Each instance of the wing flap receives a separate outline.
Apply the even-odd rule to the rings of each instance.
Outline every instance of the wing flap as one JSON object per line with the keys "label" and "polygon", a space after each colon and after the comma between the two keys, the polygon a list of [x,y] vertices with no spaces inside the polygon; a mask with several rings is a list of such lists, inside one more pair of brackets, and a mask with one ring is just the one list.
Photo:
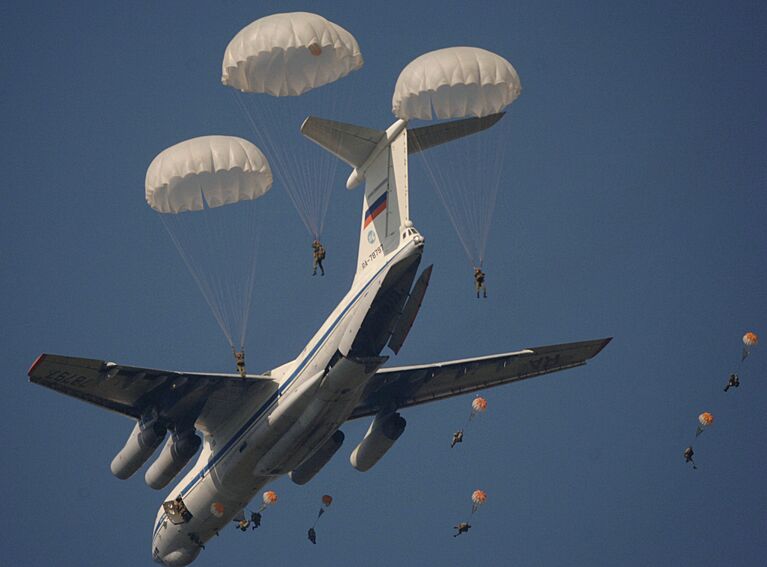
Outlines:
{"label": "wing flap", "polygon": [[373,415],[383,410],[399,409],[542,375],[583,365],[601,351],[612,338],[532,348],[514,352],[475,358],[420,365],[382,369],[372,378],[359,404],[349,419]]}

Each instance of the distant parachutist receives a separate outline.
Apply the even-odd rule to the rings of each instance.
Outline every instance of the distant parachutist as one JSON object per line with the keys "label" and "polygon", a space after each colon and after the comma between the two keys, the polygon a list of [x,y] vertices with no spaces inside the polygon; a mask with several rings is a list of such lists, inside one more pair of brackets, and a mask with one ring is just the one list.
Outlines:
{"label": "distant parachutist", "polygon": [[726,392],[728,391],[730,387],[739,387],[740,383],[737,374],[733,373],[731,374],[730,374],[728,382],[724,390]]}
{"label": "distant parachutist", "polygon": [[308,529],[308,537],[309,541],[313,544],[316,544],[316,532],[314,528],[313,527]]}
{"label": "distant parachutist", "polygon": [[697,467],[693,459],[694,452],[692,446],[688,446],[684,451],[683,454],[686,463],[692,463],[693,467],[693,469],[697,469]]}
{"label": "distant parachutist", "polygon": [[245,355],[244,348],[240,351],[236,351],[234,347],[231,347],[235,358],[236,366],[237,371],[241,378],[246,378]]}
{"label": "distant parachutist", "polygon": [[458,431],[454,433],[452,438],[451,447],[452,449],[457,443],[462,443],[463,439],[463,430],[458,430]]}
{"label": "distant parachutist", "polygon": [[317,268],[319,267],[321,271],[321,276],[325,276],[324,268],[321,262],[325,259],[326,253],[324,247],[318,239],[315,239],[312,245],[313,251],[313,277],[317,272]]}
{"label": "distant parachutist", "polygon": [[471,527],[471,525],[467,522],[462,522],[455,526],[454,525],[454,529],[458,530],[457,533],[453,534],[453,537],[457,537],[463,533],[468,533],[468,532]]}
{"label": "distant parachutist", "polygon": [[250,523],[247,519],[243,518],[239,520],[235,520],[236,523],[237,521],[237,527],[240,531],[244,532],[247,531],[248,526],[249,527]]}
{"label": "distant parachutist", "polygon": [[476,294],[477,298],[480,298],[480,291],[484,292],[482,297],[487,298],[487,293],[485,283],[485,273],[478,267],[474,267],[474,275]]}

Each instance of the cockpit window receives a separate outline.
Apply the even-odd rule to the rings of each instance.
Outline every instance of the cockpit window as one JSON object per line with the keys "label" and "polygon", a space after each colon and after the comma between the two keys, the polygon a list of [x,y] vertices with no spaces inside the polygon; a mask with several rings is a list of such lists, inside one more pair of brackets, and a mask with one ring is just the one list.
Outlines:
{"label": "cockpit window", "polygon": [[174,500],[170,500],[163,503],[164,510],[171,522],[175,525],[183,524],[189,522],[193,516],[188,510],[180,495]]}

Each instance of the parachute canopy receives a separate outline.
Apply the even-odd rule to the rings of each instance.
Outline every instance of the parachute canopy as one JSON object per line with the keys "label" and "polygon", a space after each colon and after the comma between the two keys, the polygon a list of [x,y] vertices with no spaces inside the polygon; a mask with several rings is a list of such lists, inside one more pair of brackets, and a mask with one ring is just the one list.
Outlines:
{"label": "parachute canopy", "polygon": [[222,83],[241,91],[269,94],[275,96],[296,96],[312,89],[335,81],[360,68],[363,64],[363,59],[356,39],[342,27],[316,14],[305,12],[275,14],[258,19],[239,31],[226,48],[222,65]]}
{"label": "parachute canopy", "polygon": [[487,400],[481,397],[476,397],[472,402],[472,410],[477,413],[484,412],[487,408]]}
{"label": "parachute canopy", "polygon": [[161,213],[177,213],[202,210],[258,198],[268,191],[272,184],[272,172],[266,159],[260,150],[252,143],[240,138],[228,136],[204,136],[181,142],[164,150],[154,158],[147,171],[145,182],[145,195],[147,203],[155,210]]}
{"label": "parachute canopy", "polygon": [[219,518],[223,517],[223,515],[225,510],[224,505],[220,502],[213,502],[210,507],[210,511],[215,517]]}
{"label": "parachute canopy", "polygon": [[404,68],[397,81],[392,101],[392,111],[397,118],[431,120],[433,116],[439,119],[470,117],[480,117],[498,113],[516,99],[521,91],[520,79],[514,68],[504,57],[477,47],[451,47],[430,52],[418,57]]}
{"label": "parachute canopy", "polygon": [[752,332],[748,332],[744,334],[742,340],[744,345],[748,347],[758,345],[758,336]]}
{"label": "parachute canopy", "polygon": [[333,500],[332,496],[328,495],[324,495],[322,498],[322,502],[325,507],[329,507],[331,504]]}
{"label": "parachute canopy", "polygon": [[277,502],[278,498],[276,492],[272,491],[267,491],[263,493],[263,504],[266,506],[271,505]]}
{"label": "parachute canopy", "polygon": [[483,490],[478,489],[473,492],[471,496],[472,504],[472,513],[476,512],[476,511],[481,505],[485,503],[487,496]]}
{"label": "parachute canopy", "polygon": [[706,427],[712,424],[714,420],[714,418],[712,414],[708,412],[702,412],[698,417],[699,422],[702,427]]}

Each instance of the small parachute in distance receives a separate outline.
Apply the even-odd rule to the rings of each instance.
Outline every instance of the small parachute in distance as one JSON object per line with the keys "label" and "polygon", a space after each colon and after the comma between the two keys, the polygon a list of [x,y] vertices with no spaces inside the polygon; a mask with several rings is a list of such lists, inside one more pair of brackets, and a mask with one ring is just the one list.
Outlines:
{"label": "small parachute in distance", "polygon": [[278,499],[276,492],[272,491],[267,491],[263,493],[262,501],[264,505],[268,506],[272,505],[276,503]]}
{"label": "small parachute in distance", "polygon": [[485,412],[487,408],[487,401],[484,397],[477,396],[472,402],[472,417],[476,414]]}
{"label": "small parachute in distance", "polygon": [[[460,46],[441,49],[424,54],[410,62],[399,75],[392,98],[392,111],[395,116],[408,121],[419,120],[502,117],[505,110],[521,93],[520,78],[511,63],[499,55],[480,48]],[[419,153],[425,170],[444,207],[472,267],[482,267],[498,191],[501,183],[506,152],[509,145],[509,119],[486,130]]]}
{"label": "small parachute in distance", "polygon": [[477,511],[477,509],[485,503],[487,499],[487,494],[482,489],[478,489],[473,492],[471,496],[472,504],[472,514]]}
{"label": "small parachute in distance", "polygon": [[712,424],[714,420],[714,416],[709,412],[703,412],[698,416],[698,420],[699,424],[696,431],[696,437],[702,433],[704,429],[708,427]]}
{"label": "small parachute in distance", "polygon": [[326,508],[327,508],[331,505],[333,500],[332,496],[326,494],[322,498],[322,504],[323,506],[319,509],[317,517],[312,527],[313,528],[315,527],[318,520],[324,513]]}
{"label": "small parachute in distance", "polygon": [[742,341],[744,346],[743,345],[742,356],[741,361],[745,360],[750,354],[750,349],[758,344],[758,336],[753,332],[749,331],[743,335]]}
{"label": "small parachute in distance", "polygon": [[278,498],[276,492],[272,491],[265,491],[262,496],[262,505],[257,512],[259,513],[266,509],[267,506],[272,506],[277,502]]}

